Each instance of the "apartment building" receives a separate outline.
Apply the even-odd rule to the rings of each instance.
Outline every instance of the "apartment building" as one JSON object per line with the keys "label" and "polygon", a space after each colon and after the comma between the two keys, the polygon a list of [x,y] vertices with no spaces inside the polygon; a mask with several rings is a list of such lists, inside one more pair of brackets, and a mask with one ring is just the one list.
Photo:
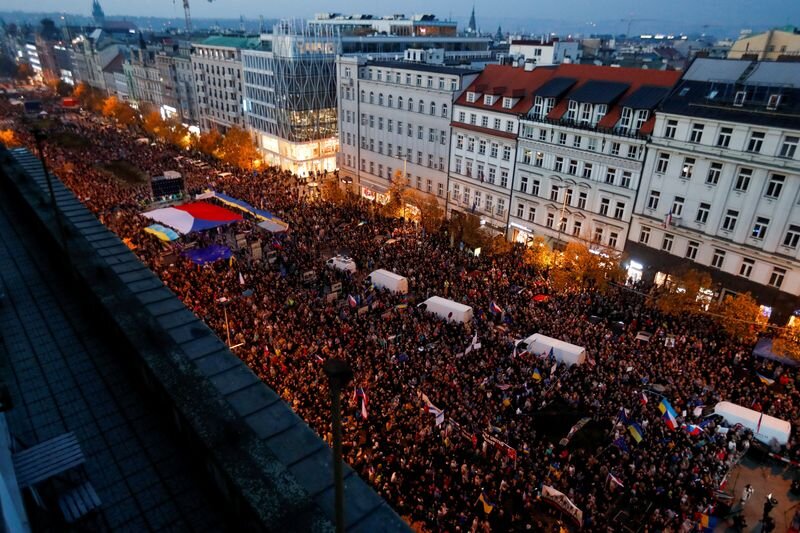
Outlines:
{"label": "apartment building", "polygon": [[535,235],[542,235],[555,248],[563,247],[568,241],[579,241],[595,249],[622,251],[626,240],[647,149],[646,145],[655,123],[654,110],[680,77],[680,72],[566,64],[553,69],[551,79],[532,89],[531,107],[521,116],[516,169],[510,211],[509,238],[518,242],[527,242]]}
{"label": "apartment building", "polygon": [[[394,175],[404,172],[410,187],[435,196],[444,208],[446,202],[447,174],[450,144],[450,124],[454,101],[478,75],[477,70],[411,61],[370,60],[355,56],[340,56],[337,60],[339,159],[340,176],[344,179],[350,178],[361,196],[383,202],[388,201],[387,191]],[[416,50],[408,50],[405,58],[417,57]],[[439,58],[443,54],[428,54],[433,58]]]}
{"label": "apartment building", "polygon": [[579,62],[581,58],[581,50],[580,43],[571,39],[563,40],[556,38],[543,38],[539,39],[511,39],[508,55],[534,64],[538,66],[543,66],[574,62]]}
{"label": "apartment building", "polygon": [[705,289],[709,297],[748,291],[781,323],[798,307],[797,295],[800,291],[800,134],[800,64],[741,60],[696,59],[659,109],[641,183],[627,249],[631,260],[629,274],[662,282],[673,272],[690,267],[710,272],[715,285]]}

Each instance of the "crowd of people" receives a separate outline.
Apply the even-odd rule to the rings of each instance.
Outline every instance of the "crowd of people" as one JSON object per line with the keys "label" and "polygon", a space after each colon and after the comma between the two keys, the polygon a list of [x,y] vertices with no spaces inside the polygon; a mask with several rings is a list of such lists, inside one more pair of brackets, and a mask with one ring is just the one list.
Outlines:
{"label": "crowd of people", "polygon": [[[237,354],[330,444],[332,440],[328,385],[320,362],[332,357],[346,359],[354,370],[353,386],[362,389],[367,400],[363,412],[361,396],[346,405],[345,460],[416,528],[433,531],[542,531],[547,528],[541,495],[544,486],[562,492],[581,511],[584,530],[613,530],[616,511],[626,509],[630,520],[642,520],[646,531],[686,531],[698,527],[698,513],[710,513],[726,474],[750,444],[753,435],[741,428],[717,433],[715,423],[701,425],[704,408],[725,399],[798,424],[798,371],[751,355],[752,347],[733,341],[706,317],[668,317],[647,306],[641,292],[622,287],[567,293],[552,292],[545,277],[524,263],[520,246],[495,257],[475,257],[453,246],[445,230],[427,235],[414,225],[382,216],[374,204],[352,196],[345,202],[326,203],[292,174],[273,168],[250,172],[224,167],[209,158],[205,171],[176,157],[182,153],[167,145],[137,143],[137,135],[90,116],[52,124],[51,135],[74,135],[89,142],[70,149],[56,142],[45,142],[47,164],[110,229],[117,233],[200,318],[234,346]],[[181,171],[190,194],[210,188],[272,211],[291,226],[281,237],[261,232],[248,219],[229,229],[185,236],[178,243],[164,244],[142,230],[152,222],[141,216],[151,200],[149,185],[125,183],[100,167],[116,160],[132,161],[147,176],[171,170]],[[252,261],[245,250],[236,252],[235,260],[197,267],[181,256],[166,262],[163,257],[189,242],[224,242],[227,232],[245,233],[250,241],[259,240],[274,261]],[[555,364],[551,354],[519,352],[514,341],[539,333],[587,348],[588,360],[580,365]],[[471,324],[447,323],[416,305],[435,294],[473,306],[475,317]],[[557,409],[577,418],[589,418],[598,430],[593,441],[554,433],[539,414]],[[374,289],[363,278],[379,267],[408,278],[408,296]],[[666,427],[657,406],[663,396],[675,407],[681,424],[698,425],[699,433]],[[324,267],[324,260],[338,252],[354,258],[359,272],[352,274]],[[781,454],[799,460],[796,434]],[[770,389],[758,379],[756,371],[777,381]],[[342,283],[340,297],[328,299],[331,285]],[[21,127],[18,138],[33,147],[31,136]],[[633,420],[641,431],[641,441],[626,427]],[[636,340],[641,329],[652,333],[650,340]],[[444,411],[437,419],[428,404]],[[613,327],[611,316],[626,327]]]}

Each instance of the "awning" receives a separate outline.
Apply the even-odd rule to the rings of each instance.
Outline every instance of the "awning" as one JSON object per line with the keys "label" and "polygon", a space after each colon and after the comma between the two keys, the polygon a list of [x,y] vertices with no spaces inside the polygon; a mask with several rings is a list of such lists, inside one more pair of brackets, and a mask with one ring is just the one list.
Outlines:
{"label": "awning", "polygon": [[270,220],[265,220],[259,223],[258,227],[272,233],[278,233],[287,231],[289,228],[288,224],[278,219],[268,219]]}
{"label": "awning", "polygon": [[163,241],[168,242],[176,240],[179,238],[179,235],[173,230],[159,224],[153,224],[153,225],[146,227],[144,231],[153,235]]}
{"label": "awning", "polygon": [[231,258],[232,252],[228,247],[221,245],[212,245],[204,248],[192,249],[185,252],[182,254],[196,264],[201,265],[212,263],[216,261]]}
{"label": "awning", "polygon": [[242,220],[242,216],[224,208],[204,202],[194,202],[178,206],[158,209],[143,213],[144,216],[172,228],[181,234],[185,234],[210,229]]}

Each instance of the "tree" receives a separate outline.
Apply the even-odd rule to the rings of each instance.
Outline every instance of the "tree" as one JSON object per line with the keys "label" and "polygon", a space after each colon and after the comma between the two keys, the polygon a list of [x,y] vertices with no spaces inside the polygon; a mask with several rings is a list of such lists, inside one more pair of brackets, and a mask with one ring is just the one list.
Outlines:
{"label": "tree", "polygon": [[30,64],[24,63],[18,64],[16,75],[17,79],[22,80],[26,80],[34,76],[34,72]]}
{"label": "tree", "polygon": [[19,140],[18,140],[14,131],[9,129],[4,130],[0,130],[0,144],[8,148],[15,147],[20,145]]}
{"label": "tree", "polygon": [[414,205],[419,211],[420,223],[427,233],[434,233],[439,230],[444,219],[445,213],[434,195],[413,189],[409,189],[404,192],[404,202]]}
{"label": "tree", "polygon": [[543,272],[548,270],[553,264],[554,258],[554,254],[552,250],[547,244],[542,236],[535,236],[528,244],[523,254],[523,261],[529,266],[533,268],[538,272]]}
{"label": "tree", "polygon": [[167,126],[158,111],[150,111],[144,115],[142,125],[146,132],[153,137],[161,138]]}
{"label": "tree", "polygon": [[458,241],[462,242],[468,247],[474,250],[480,249],[482,250],[489,245],[491,237],[482,227],[479,219],[476,215],[455,211],[452,214],[448,230],[453,237],[453,245]]}
{"label": "tree", "polygon": [[222,143],[222,135],[217,130],[213,129],[207,132],[203,132],[199,135],[194,137],[193,140],[194,148],[202,153],[212,156],[216,156],[219,155],[219,151]]}
{"label": "tree", "polygon": [[250,133],[242,129],[235,127],[231,127],[226,133],[223,139],[220,150],[222,160],[229,164],[240,168],[249,169],[253,168],[255,161],[261,157]]}
{"label": "tree", "polygon": [[339,185],[338,179],[334,178],[329,178],[324,180],[323,181],[320,190],[321,196],[326,201],[335,204],[341,204],[345,202],[346,197],[344,192]]}
{"label": "tree", "polygon": [[600,290],[604,290],[610,281],[617,281],[621,278],[622,274],[618,256],[613,253],[595,253],[582,243],[574,242],[569,242],[563,252],[556,255],[550,273],[550,279],[555,289],[565,291],[578,291],[588,287]]}
{"label": "tree", "polygon": [[84,109],[93,110],[100,110],[103,103],[102,99],[96,90],[85,82],[81,82],[74,88],[73,96],[79,100],[80,104]]}
{"label": "tree", "polygon": [[404,175],[402,171],[397,170],[392,178],[387,192],[389,200],[383,209],[385,215],[391,217],[399,217],[404,215],[402,211],[407,199],[408,194],[407,192],[409,181]]}
{"label": "tree", "polygon": [[795,359],[800,361],[800,320],[793,318],[786,327],[782,328],[778,334],[773,340],[772,351],[777,354]]}
{"label": "tree", "polygon": [[743,342],[755,342],[766,329],[768,324],[768,319],[761,311],[761,307],[748,292],[734,296],[727,295],[723,301],[712,308],[721,327],[732,337]]}
{"label": "tree", "polygon": [[659,310],[667,315],[696,314],[704,312],[707,302],[700,296],[700,290],[709,288],[713,285],[710,276],[706,273],[691,269],[684,272],[671,275],[669,281],[651,295],[649,302]]}

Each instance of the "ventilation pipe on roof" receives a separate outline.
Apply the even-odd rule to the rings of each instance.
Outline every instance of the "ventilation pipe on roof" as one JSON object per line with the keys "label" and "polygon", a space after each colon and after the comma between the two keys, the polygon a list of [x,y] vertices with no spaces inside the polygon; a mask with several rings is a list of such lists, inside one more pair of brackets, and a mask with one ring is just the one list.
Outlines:
{"label": "ventilation pipe on roof", "polygon": [[524,70],[528,72],[533,71],[535,67],[535,63],[532,61],[526,61],[524,65]]}

